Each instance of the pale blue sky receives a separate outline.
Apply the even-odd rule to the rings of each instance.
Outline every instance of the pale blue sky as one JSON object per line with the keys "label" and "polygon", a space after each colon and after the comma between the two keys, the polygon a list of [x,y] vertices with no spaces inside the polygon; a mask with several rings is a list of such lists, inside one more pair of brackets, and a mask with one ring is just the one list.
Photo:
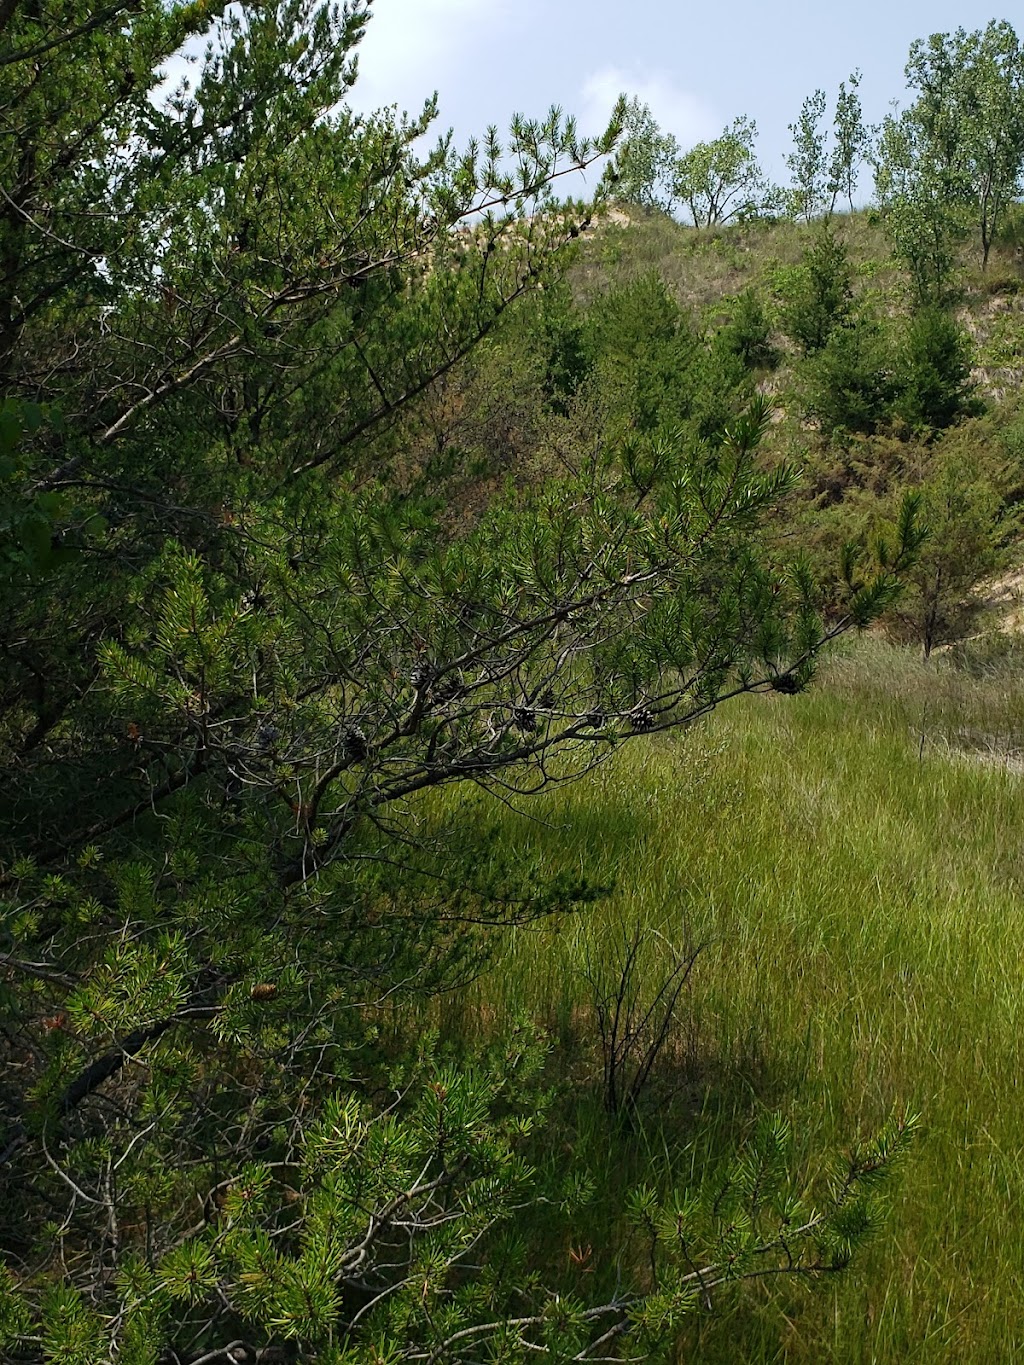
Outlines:
{"label": "pale blue sky", "polygon": [[461,140],[492,123],[505,124],[513,110],[540,117],[553,102],[579,115],[586,130],[603,125],[618,90],[639,94],[683,145],[715,134],[741,113],[757,119],[762,160],[777,179],[785,177],[782,157],[791,144],[787,125],[795,120],[804,97],[820,85],[833,98],[839,82],[857,66],[863,71],[862,98],[868,121],[877,121],[904,92],[903,69],[911,40],[934,32],[983,27],[991,18],[1018,18],[1012,12],[969,0],[860,0],[846,5],[796,0],[784,5],[745,0],[678,0],[374,0],[374,12],[360,58],[361,75],[355,102],[365,108],[394,103],[414,111],[436,87],[441,99],[441,124],[454,127]]}

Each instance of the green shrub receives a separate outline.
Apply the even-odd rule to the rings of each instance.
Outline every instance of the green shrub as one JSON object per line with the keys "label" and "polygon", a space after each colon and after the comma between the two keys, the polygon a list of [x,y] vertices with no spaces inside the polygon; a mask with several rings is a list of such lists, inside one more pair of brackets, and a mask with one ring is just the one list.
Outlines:
{"label": "green shrub", "polygon": [[567,400],[575,393],[592,369],[592,358],[588,352],[582,318],[564,281],[555,281],[538,298],[540,303],[535,309],[535,316],[527,321],[527,332],[533,331],[542,357],[544,372],[544,391],[555,410],[565,414]]}
{"label": "green shrub", "polygon": [[747,288],[734,299],[730,320],[716,333],[715,346],[725,353],[739,358],[748,370],[776,368],[779,358],[777,350],[771,343],[771,327],[767,309],[760,293],[755,288]]}
{"label": "green shrub", "polygon": [[667,422],[682,423],[689,412],[687,376],[698,344],[676,302],[659,276],[653,270],[597,298],[587,314],[585,343],[606,403],[620,425],[648,434]]}
{"label": "green shrub", "polygon": [[593,303],[587,316],[586,344],[604,402],[613,416],[613,427],[641,433],[689,431],[698,440],[714,440],[750,395],[749,371],[742,357],[731,347],[706,344],[656,273],[650,272],[608,293]]}
{"label": "green shrub", "polygon": [[696,347],[686,374],[688,408],[686,426],[698,440],[715,444],[721,441],[724,430],[753,395],[754,388],[749,367],[740,354],[715,344]]}
{"label": "green shrub", "polygon": [[966,331],[948,312],[933,307],[920,310],[912,319],[907,330],[898,360],[897,381],[900,392],[894,405],[895,413],[913,427],[941,430],[952,424],[957,417],[971,409],[971,383],[972,345]]}
{"label": "green shrub", "polygon": [[898,390],[891,356],[892,348],[887,329],[877,320],[863,314],[850,324],[835,329],[824,347],[804,363],[805,405],[807,415],[817,419],[827,434],[843,429],[850,432],[872,433],[888,415]]}
{"label": "green shrub", "polygon": [[825,227],[807,251],[783,301],[782,320],[784,331],[808,354],[821,350],[827,343],[834,330],[845,323],[850,314],[852,303],[852,269],[846,247],[835,236],[829,227]]}
{"label": "green shrub", "polygon": [[941,443],[936,450],[933,470],[920,489],[922,513],[929,534],[907,576],[907,589],[895,613],[922,645],[926,659],[936,646],[961,639],[970,629],[983,602],[977,586],[1007,564],[1007,547],[1016,529],[1015,518],[1006,511],[998,489],[980,461],[970,451],[948,450]]}

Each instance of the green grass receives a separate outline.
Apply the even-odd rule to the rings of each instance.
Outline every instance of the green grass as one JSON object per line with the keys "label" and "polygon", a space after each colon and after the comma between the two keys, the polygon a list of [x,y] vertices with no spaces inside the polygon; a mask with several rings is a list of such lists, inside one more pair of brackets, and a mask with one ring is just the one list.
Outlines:
{"label": "green grass", "polygon": [[[683,306],[697,317],[721,304],[722,299],[754,285],[772,294],[780,272],[799,264],[821,227],[788,221],[735,224],[700,232],[661,213],[632,209],[630,226],[601,228],[587,244],[571,274],[576,295],[584,304],[608,287],[654,270],[661,276]],[[867,213],[836,214],[832,228],[846,245],[855,268],[857,293],[866,288],[902,297],[900,274],[884,231]]]}
{"label": "green grass", "polygon": [[[889,1227],[848,1275],[813,1290],[744,1291],[694,1327],[680,1358],[714,1362],[1000,1362],[1018,1359],[1024,1347],[1024,1121],[1021,1114],[1021,1038],[1024,1025],[1024,777],[1001,761],[1001,749],[1024,746],[1024,699],[1010,669],[977,677],[865,640],[806,696],[758,698],[725,709],[698,733],[624,749],[596,778],[530,805],[530,818],[507,814],[504,837],[518,850],[616,882],[615,893],[567,927],[519,931],[458,1016],[457,1026],[488,1030],[522,1009],[549,1025],[577,1067],[577,1108],[563,1116],[565,1142],[596,1166],[604,1195],[579,1232],[597,1248],[609,1246],[621,1187],[654,1151],[679,1174],[709,1169],[734,1147],[754,1114],[768,1106],[790,1116],[809,1170],[900,1105],[920,1110],[925,1128],[897,1192]],[[678,1036],[640,1137],[616,1138],[600,1114],[586,964],[608,953],[615,925],[639,919],[681,942],[706,942]]]}

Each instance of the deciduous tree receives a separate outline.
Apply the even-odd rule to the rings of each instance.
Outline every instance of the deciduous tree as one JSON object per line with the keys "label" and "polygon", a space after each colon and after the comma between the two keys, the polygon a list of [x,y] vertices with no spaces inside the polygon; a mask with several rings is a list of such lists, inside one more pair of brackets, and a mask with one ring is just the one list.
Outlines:
{"label": "deciduous tree", "polygon": [[757,159],[755,149],[757,131],[755,121],[741,115],[711,142],[699,142],[682,155],[676,163],[673,176],[674,195],[687,211],[695,228],[704,228],[753,217],[771,207],[772,195]]}
{"label": "deciduous tree", "polygon": [[978,609],[978,585],[1005,563],[1005,546],[1013,522],[1007,515],[997,486],[975,460],[956,451],[949,455],[940,448],[933,472],[922,486],[922,513],[929,530],[927,543],[909,576],[911,588],[899,614],[910,625],[927,659],[936,647],[960,638]]}
{"label": "deciduous tree", "polygon": [[824,90],[818,89],[804,100],[797,122],[788,126],[794,138],[794,150],[784,158],[793,178],[790,196],[793,212],[808,223],[823,212],[827,205],[828,165],[826,138],[821,126],[826,108],[826,95]]}
{"label": "deciduous tree", "polygon": [[829,162],[828,187],[830,198],[830,212],[834,212],[840,197],[845,197],[852,213],[859,170],[868,158],[872,145],[872,132],[865,123],[859,93],[861,71],[854,71],[847,82],[841,82],[837,96],[833,128],[833,147]]}
{"label": "deciduous tree", "polygon": [[622,133],[617,153],[605,174],[605,182],[617,199],[646,208],[671,212],[676,201],[673,183],[673,169],[679,154],[679,146],[673,135],[662,131],[648,106],[634,96],[625,102],[621,115]]}
{"label": "deciduous tree", "polygon": [[921,130],[911,112],[888,115],[881,125],[874,155],[875,192],[895,253],[908,270],[917,304],[925,306],[940,305],[946,301],[956,260],[957,244],[962,234],[962,202],[945,175],[929,158],[924,147]]}
{"label": "deciduous tree", "polygon": [[912,44],[906,70],[908,85],[918,96],[898,122],[893,115],[883,149],[881,193],[884,204],[894,193],[898,210],[907,202],[925,210],[934,205],[928,216],[939,223],[937,200],[961,209],[980,241],[983,270],[987,265],[992,244],[1006,209],[1019,193],[1024,159],[1024,52],[1010,23],[993,21],[983,30],[938,34]]}
{"label": "deciduous tree", "polygon": [[860,71],[854,71],[847,82],[841,82],[836,100],[831,147],[823,122],[827,108],[826,91],[819,89],[805,99],[796,122],[788,126],[794,140],[793,151],[784,158],[792,176],[789,199],[792,212],[807,223],[818,217],[830,219],[841,196],[846,198],[852,212],[859,168],[866,158],[871,144],[871,134],[864,122],[859,95]]}

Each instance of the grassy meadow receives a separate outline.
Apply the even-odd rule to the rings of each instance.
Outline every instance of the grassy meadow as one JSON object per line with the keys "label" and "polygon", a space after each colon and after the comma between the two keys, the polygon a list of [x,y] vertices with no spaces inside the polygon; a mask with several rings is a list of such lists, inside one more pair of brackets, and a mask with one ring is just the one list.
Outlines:
{"label": "grassy meadow", "polygon": [[[888,1226],[847,1275],[821,1285],[747,1289],[725,1298],[680,1347],[679,1358],[715,1362],[1001,1362],[1024,1358],[1024,1123],[1021,1119],[1021,1039],[1024,1022],[1024,772],[1013,755],[1024,748],[1024,700],[1010,658],[974,668],[863,639],[832,659],[811,691],[797,698],[753,697],[727,707],[697,731],[624,748],[596,776],[503,817],[508,847],[616,884],[613,894],[566,925],[519,930],[471,995],[448,1008],[447,1027],[473,1041],[522,1011],[546,1024],[570,1060],[558,1135],[594,1169],[600,1196],[551,1255],[566,1257],[570,1244],[593,1249],[585,1273],[614,1279],[614,1267],[602,1262],[635,1152],[635,1170],[710,1174],[765,1108],[790,1118],[807,1171],[882,1121],[895,1105],[920,1111],[924,1127],[894,1195]],[[661,1065],[650,1081],[635,1129],[619,1129],[600,1111],[600,1060],[589,977],[612,969],[623,929],[639,921],[681,946],[704,944]]]}

